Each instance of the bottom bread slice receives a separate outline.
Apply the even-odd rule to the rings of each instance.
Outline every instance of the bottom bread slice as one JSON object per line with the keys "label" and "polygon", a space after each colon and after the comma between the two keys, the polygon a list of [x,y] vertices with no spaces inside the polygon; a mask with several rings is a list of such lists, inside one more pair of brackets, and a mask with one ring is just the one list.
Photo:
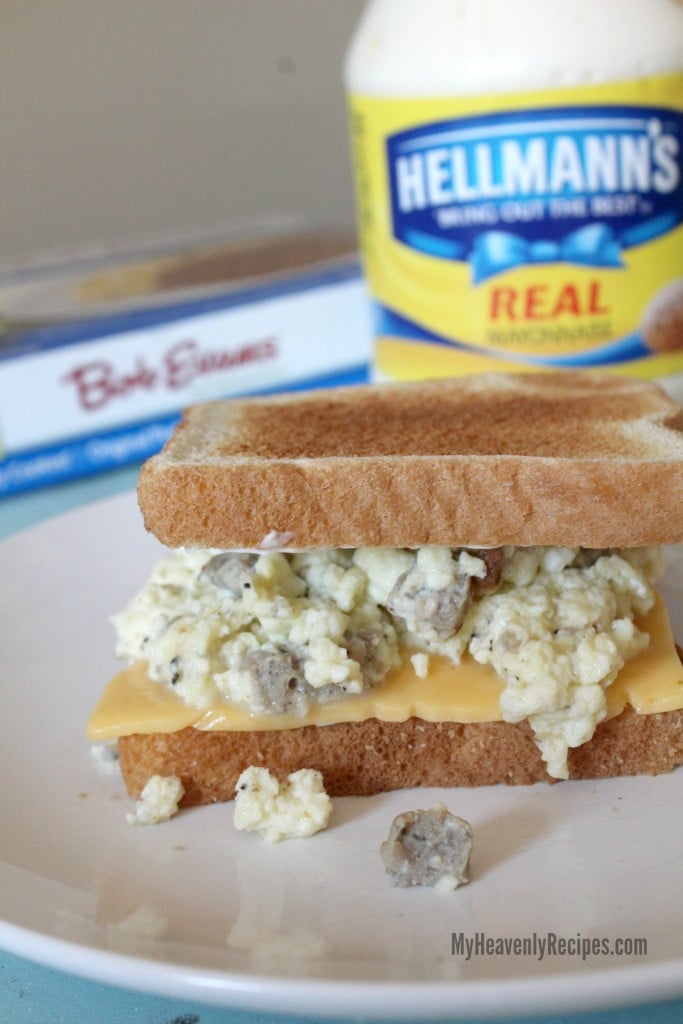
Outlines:
{"label": "bottom bread slice", "polygon": [[[395,724],[374,719],[356,723],[256,732],[209,732],[188,728],[172,733],[136,734],[118,739],[121,769],[129,795],[137,797],[151,775],[179,776],[186,792],[181,805],[188,806],[232,799],[240,773],[250,765],[264,766],[283,781],[290,772],[306,767],[321,771],[326,789],[331,796],[357,795],[363,796],[402,788],[476,786],[504,783],[514,785],[553,781],[547,773],[528,723],[511,724],[502,722],[468,724],[432,723],[415,718]],[[640,716],[627,706],[621,714],[600,724],[591,741],[569,752],[569,777],[579,779],[668,772],[683,763],[683,710]]]}

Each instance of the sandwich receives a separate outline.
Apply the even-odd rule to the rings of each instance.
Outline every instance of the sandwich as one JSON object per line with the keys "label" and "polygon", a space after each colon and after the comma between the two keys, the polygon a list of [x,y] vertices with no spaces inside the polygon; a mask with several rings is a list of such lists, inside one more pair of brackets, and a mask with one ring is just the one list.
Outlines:
{"label": "sandwich", "polygon": [[211,402],[189,408],[166,447],[142,466],[137,494],[145,526],[169,551],[128,606],[113,616],[124,667],[105,690],[87,726],[91,740],[117,741],[122,772],[130,796],[139,796],[149,778],[175,776],[182,781],[184,806],[233,798],[239,775],[251,766],[264,767],[281,779],[302,768],[320,771],[329,795],[365,795],[398,788],[511,784],[671,771],[683,762],[683,671],[664,602],[657,592],[665,546],[683,542],[683,411],[656,384],[625,377],[567,372],[476,376]]}

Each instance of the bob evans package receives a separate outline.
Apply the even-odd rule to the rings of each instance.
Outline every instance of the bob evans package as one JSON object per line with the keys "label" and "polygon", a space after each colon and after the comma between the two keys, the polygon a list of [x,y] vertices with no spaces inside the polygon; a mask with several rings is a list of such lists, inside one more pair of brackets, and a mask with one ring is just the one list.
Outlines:
{"label": "bob evans package", "polygon": [[121,257],[79,258],[48,265],[17,268],[0,274],[0,496],[140,461],[161,448],[187,404],[222,397],[353,383],[367,380],[371,331],[368,306],[352,235],[339,231],[270,234],[252,237],[160,247]]}

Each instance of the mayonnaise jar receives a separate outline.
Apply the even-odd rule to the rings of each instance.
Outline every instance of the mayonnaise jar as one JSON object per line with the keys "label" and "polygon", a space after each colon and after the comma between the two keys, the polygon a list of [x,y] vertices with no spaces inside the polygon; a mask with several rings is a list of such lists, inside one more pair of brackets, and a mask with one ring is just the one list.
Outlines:
{"label": "mayonnaise jar", "polygon": [[361,250],[376,315],[374,370],[378,378],[400,379],[499,370],[596,368],[659,378],[683,398],[683,3],[673,0],[392,0],[370,0],[352,41],[346,64]]}

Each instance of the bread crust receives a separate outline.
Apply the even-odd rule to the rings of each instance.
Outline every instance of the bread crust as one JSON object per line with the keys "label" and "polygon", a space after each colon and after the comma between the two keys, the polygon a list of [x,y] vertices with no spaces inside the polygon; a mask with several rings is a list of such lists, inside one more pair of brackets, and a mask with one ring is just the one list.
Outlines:
{"label": "bread crust", "polygon": [[381,385],[205,404],[190,409],[168,445],[142,467],[137,492],[146,527],[165,545],[258,549],[273,530],[286,536],[289,549],[372,546],[415,547],[427,544],[458,546],[543,545],[620,547],[683,542],[683,412],[657,385],[637,379],[579,373],[555,374],[490,374],[450,380]]}
{"label": "bread crust", "polygon": [[[180,776],[185,790],[183,807],[232,799],[240,772],[251,765],[265,766],[280,779],[303,767],[321,770],[327,792],[332,796],[364,796],[401,788],[479,786],[503,783],[513,785],[558,781],[548,775],[528,723],[429,723],[415,717],[399,724],[370,719],[365,722],[264,732],[204,732],[190,728],[174,733],[126,736],[118,740],[122,774],[130,796],[137,797],[152,774]],[[668,772],[683,763],[683,710],[640,716],[627,706],[621,714],[600,724],[591,741],[569,752],[570,779],[587,779]]]}

